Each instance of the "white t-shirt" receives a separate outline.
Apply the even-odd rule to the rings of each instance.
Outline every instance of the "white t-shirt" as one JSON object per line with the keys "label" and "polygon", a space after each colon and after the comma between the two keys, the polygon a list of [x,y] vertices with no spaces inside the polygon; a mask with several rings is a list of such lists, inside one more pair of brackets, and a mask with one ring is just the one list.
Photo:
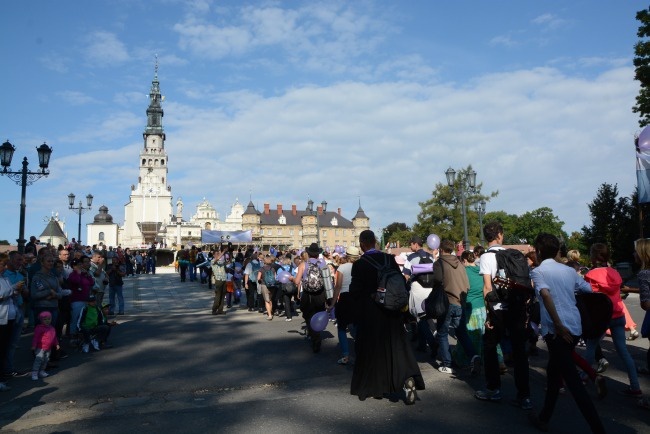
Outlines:
{"label": "white t-shirt", "polygon": [[349,287],[351,280],[351,273],[352,263],[345,263],[338,267],[337,271],[341,273],[343,277],[340,293],[344,293],[349,292]]}
{"label": "white t-shirt", "polygon": [[[490,280],[494,279],[498,271],[498,268],[495,251],[500,250],[505,250],[504,248],[498,245],[496,245],[491,247],[485,252],[480,256],[479,273],[481,275],[490,275],[491,279]],[[502,310],[507,308],[507,304],[502,302],[500,303],[492,303],[492,309],[497,310]]]}

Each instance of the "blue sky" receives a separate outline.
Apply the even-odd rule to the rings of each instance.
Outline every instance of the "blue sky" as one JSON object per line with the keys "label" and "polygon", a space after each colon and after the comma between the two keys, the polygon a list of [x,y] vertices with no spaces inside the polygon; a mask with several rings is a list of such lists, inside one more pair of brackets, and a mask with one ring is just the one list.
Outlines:
{"label": "blue sky", "polygon": [[[105,2],[35,0],[0,3],[0,139],[9,139],[17,148],[12,167],[15,171],[24,155],[37,168],[35,147],[45,141],[52,146],[51,175],[28,187],[26,236],[43,232],[44,218],[58,211],[71,237],[76,236],[77,215],[67,209],[67,194],[95,195],[93,210],[81,217],[84,229],[100,205],[107,205],[116,222],[122,224],[131,184],[137,183],[138,159],[156,53],[162,92],[172,195],[183,198],[186,217],[205,196],[217,209],[223,221],[236,197],[245,205],[252,191],[253,203],[304,207],[309,196],[317,203],[327,199],[330,209],[342,208],[344,216],[352,218],[360,200],[375,230],[395,221],[414,224],[421,201],[428,199],[436,184],[445,182],[444,170],[473,165],[484,192],[500,191],[488,204],[488,210],[520,214],[545,206],[552,208],[571,233],[590,221],[587,207],[602,182],[617,184],[622,195],[631,195],[636,183],[633,136],[640,129],[632,109],[638,89],[632,63],[637,27],[635,13],[649,4],[636,1],[386,1],[242,1],[120,0]],[[0,239],[17,239],[20,189],[2,176]]]}

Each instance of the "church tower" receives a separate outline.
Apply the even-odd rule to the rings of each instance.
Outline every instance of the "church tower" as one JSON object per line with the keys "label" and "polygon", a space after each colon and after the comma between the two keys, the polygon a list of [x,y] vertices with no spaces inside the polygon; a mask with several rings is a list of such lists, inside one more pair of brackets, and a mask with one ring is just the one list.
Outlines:
{"label": "church tower", "polygon": [[147,117],[147,124],[143,134],[144,144],[140,151],[139,160],[139,175],[137,185],[132,185],[129,203],[125,207],[125,223],[120,239],[122,246],[134,247],[148,245],[155,241],[159,242],[165,237],[161,230],[172,221],[172,203],[171,186],[167,185],[168,177],[168,158],[165,148],[165,141],[166,137],[163,129],[162,120],[164,113],[161,105],[164,98],[161,94],[158,76],[158,63],[156,58],[155,72],[149,96],[149,105],[146,111]]}

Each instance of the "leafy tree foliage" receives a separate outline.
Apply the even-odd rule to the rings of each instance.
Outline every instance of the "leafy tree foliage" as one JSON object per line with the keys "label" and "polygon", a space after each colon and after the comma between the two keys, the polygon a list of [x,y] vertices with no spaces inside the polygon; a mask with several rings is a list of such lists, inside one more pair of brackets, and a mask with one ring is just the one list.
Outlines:
{"label": "leafy tree foliage", "polygon": [[588,248],[596,242],[606,243],[610,249],[610,255],[613,262],[632,261],[634,239],[638,238],[638,227],[636,216],[636,207],[634,203],[634,197],[619,197],[618,186],[604,183],[599,187],[596,198],[588,205],[592,221],[590,226],[583,226],[582,231],[584,244]]}
{"label": "leafy tree foliage", "polygon": [[9,241],[5,240],[0,240],[0,245],[10,245]]}
{"label": "leafy tree foliage", "polygon": [[397,222],[393,222],[387,226],[384,230],[384,243],[395,243],[399,242],[400,246],[408,246],[409,241],[413,234],[412,230],[405,223]]}
{"label": "leafy tree foliage", "polygon": [[525,213],[516,219],[515,224],[515,229],[514,233],[519,240],[524,243],[532,244],[537,235],[543,232],[549,233],[557,236],[562,239],[566,240],[568,236],[562,229],[564,222],[559,220],[553,213],[552,209],[548,207],[543,207],[533,211]]}
{"label": "leafy tree foliage", "polygon": [[[435,233],[442,239],[446,238],[458,241],[463,239],[462,207],[459,189],[460,185],[459,179],[465,178],[472,169],[471,165],[456,174],[456,181],[454,190],[445,184],[440,183],[436,184],[431,198],[424,202],[420,202],[421,211],[417,217],[417,221],[413,227],[413,232],[425,239],[430,233]],[[488,201],[492,197],[496,197],[499,192],[493,192],[488,195],[481,194],[482,182],[475,186],[475,192],[469,193],[466,197],[468,232],[470,244],[477,244],[480,239],[478,216],[472,206],[482,200]]]}
{"label": "leafy tree foliage", "polygon": [[641,24],[636,35],[641,39],[636,43],[634,48],[635,56],[634,60],[635,72],[635,79],[639,81],[640,85],[639,95],[636,98],[636,104],[632,109],[634,113],[638,113],[640,117],[639,124],[642,128],[650,123],[650,43],[647,39],[650,35],[650,8],[637,12],[636,18]]}

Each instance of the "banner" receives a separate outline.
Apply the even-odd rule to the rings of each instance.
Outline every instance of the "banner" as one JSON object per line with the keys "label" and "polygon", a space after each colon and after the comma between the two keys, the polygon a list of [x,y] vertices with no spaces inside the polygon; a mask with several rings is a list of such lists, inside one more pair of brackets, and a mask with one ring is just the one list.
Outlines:
{"label": "banner", "polygon": [[230,242],[235,244],[238,243],[252,243],[252,230],[240,231],[229,231],[207,230],[201,230],[201,241],[205,244],[211,244],[226,243]]}

